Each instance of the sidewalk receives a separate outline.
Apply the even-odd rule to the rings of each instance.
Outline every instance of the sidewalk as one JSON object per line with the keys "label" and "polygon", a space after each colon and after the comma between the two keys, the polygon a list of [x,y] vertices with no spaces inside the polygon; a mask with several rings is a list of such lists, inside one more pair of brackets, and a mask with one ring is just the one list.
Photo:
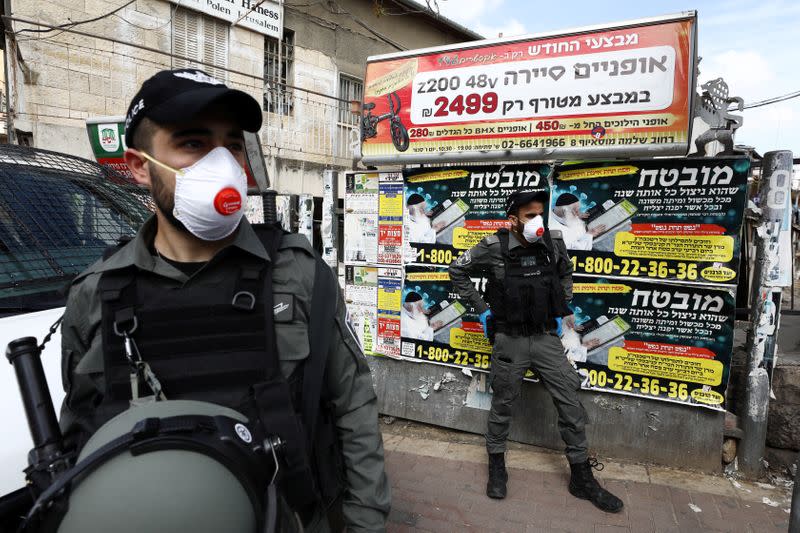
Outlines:
{"label": "sidewalk", "polygon": [[605,533],[620,532],[787,532],[791,489],[763,484],[732,481],[726,478],[664,468],[604,461],[605,469],[596,475],[603,485],[625,501],[625,510],[615,515],[603,513],[585,501],[574,498],[567,492],[568,466],[563,456],[531,446],[510,443],[507,464],[509,468],[509,494],[506,500],[492,500],[485,496],[486,454],[480,437],[397,421],[394,425],[383,425],[388,475],[394,492],[388,532],[393,533],[419,531],[442,532],[474,531],[487,532],[535,532],[556,531]]}

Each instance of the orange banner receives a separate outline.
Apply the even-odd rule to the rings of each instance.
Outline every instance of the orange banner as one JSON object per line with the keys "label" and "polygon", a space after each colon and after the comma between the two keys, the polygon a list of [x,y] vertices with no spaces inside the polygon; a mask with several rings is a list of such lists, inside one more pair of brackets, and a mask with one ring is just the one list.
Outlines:
{"label": "orange banner", "polygon": [[368,59],[361,153],[365,162],[416,161],[439,159],[444,151],[457,159],[488,159],[495,152],[506,159],[546,154],[550,158],[566,159],[590,156],[685,154],[688,146],[695,67],[696,19],[693,15],[644,23],[622,23],[610,29],[523,40],[457,45],[446,51],[413,51]]}

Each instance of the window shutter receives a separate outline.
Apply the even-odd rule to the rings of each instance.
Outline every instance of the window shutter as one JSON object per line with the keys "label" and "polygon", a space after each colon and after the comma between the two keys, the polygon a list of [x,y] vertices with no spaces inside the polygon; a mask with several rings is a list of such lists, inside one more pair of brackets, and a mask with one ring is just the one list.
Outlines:
{"label": "window shutter", "polygon": [[[173,54],[184,57],[194,61],[175,58],[174,63],[176,68],[187,68],[194,67],[206,71],[212,76],[223,81],[227,79],[225,68],[228,64],[228,49],[229,29],[225,22],[190,10],[178,7],[173,15],[172,36]],[[215,67],[200,64],[199,62],[209,63]]]}

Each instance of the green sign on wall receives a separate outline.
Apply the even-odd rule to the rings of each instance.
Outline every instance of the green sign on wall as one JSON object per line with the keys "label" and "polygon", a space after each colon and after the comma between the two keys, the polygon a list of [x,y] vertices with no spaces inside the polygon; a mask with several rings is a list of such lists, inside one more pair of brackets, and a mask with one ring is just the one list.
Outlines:
{"label": "green sign on wall", "polygon": [[121,116],[107,117],[90,118],[86,120],[87,131],[94,156],[99,164],[109,166],[123,175],[130,177],[130,172],[123,158],[126,147],[124,137],[125,118]]}

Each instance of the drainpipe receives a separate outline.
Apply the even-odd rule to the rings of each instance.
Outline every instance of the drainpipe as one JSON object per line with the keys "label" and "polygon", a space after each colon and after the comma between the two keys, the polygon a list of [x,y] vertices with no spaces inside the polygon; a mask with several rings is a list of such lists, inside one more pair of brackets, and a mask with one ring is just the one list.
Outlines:
{"label": "drainpipe", "polygon": [[[11,69],[9,65],[12,60],[16,63],[16,45],[15,38],[9,35],[8,31],[13,31],[12,22],[5,18],[4,23],[6,27],[6,31],[3,36],[5,56],[4,67],[6,103],[6,116],[7,138],[8,144],[17,144],[16,134],[14,128],[11,85],[10,78]],[[11,17],[11,0],[4,0],[4,14]]]}

